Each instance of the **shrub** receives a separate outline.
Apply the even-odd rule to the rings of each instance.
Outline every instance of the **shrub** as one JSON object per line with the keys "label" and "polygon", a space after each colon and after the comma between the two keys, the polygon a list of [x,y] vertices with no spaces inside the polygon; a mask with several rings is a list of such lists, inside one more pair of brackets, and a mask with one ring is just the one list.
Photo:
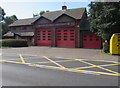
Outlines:
{"label": "shrub", "polygon": [[28,40],[22,39],[2,39],[4,40],[0,40],[0,44],[2,41],[2,46],[15,47],[23,47],[28,46],[27,41]]}

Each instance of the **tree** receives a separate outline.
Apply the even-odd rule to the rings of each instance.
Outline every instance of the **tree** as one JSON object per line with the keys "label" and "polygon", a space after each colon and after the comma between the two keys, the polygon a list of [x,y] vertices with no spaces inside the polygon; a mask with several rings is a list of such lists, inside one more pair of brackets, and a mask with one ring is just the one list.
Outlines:
{"label": "tree", "polygon": [[16,16],[17,15],[11,15],[13,16],[8,16],[4,18],[4,22],[2,24],[2,35],[4,35],[7,31],[8,33],[9,29],[8,25],[12,23],[17,20],[18,20]]}
{"label": "tree", "polygon": [[3,10],[0,6],[0,39],[2,39],[2,23],[4,19],[4,14],[5,16],[4,8]]}
{"label": "tree", "polygon": [[0,6],[0,23],[4,18],[4,14],[5,16],[4,8],[3,10]]}
{"label": "tree", "polygon": [[11,24],[12,23],[17,20],[18,20],[16,16],[14,15],[10,16],[7,16],[4,20],[7,25]]}
{"label": "tree", "polygon": [[40,11],[40,15],[44,14],[46,12],[44,11]]}
{"label": "tree", "polygon": [[118,32],[120,32],[120,2],[91,2],[89,5],[90,9],[88,15],[89,13],[89,15],[88,19],[90,23],[90,27],[91,31],[97,34],[103,38],[104,39],[105,39],[109,40],[112,34]]}
{"label": "tree", "polygon": [[47,12],[51,12],[48,10],[44,11],[40,11],[40,15],[42,15]]}

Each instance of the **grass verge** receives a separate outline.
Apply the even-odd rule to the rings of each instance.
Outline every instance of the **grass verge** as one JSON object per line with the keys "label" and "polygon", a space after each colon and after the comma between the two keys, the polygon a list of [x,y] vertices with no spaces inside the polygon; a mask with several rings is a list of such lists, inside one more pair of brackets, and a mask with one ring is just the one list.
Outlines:
{"label": "grass verge", "polygon": [[0,47],[1,48],[10,48],[12,47],[7,47],[4,46]]}
{"label": "grass verge", "polygon": [[106,53],[103,51],[101,51],[101,53],[107,55],[112,55],[110,53]]}

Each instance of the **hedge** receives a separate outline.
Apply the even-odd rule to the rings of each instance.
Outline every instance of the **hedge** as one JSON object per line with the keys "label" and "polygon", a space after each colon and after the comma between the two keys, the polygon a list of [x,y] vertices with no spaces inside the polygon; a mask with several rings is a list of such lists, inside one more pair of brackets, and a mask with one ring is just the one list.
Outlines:
{"label": "hedge", "polygon": [[28,46],[27,41],[26,39],[2,39],[4,40],[0,40],[0,44],[2,44],[2,46],[13,47],[23,47]]}

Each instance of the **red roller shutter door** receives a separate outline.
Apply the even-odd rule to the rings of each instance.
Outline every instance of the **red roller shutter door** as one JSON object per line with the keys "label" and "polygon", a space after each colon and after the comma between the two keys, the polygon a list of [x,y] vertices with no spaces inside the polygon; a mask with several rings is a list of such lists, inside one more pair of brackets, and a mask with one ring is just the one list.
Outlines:
{"label": "red roller shutter door", "polygon": [[84,49],[85,48],[100,48],[101,42],[100,43],[101,40],[99,39],[101,38],[92,33],[84,33],[86,34],[82,34],[82,40]]}
{"label": "red roller shutter door", "polygon": [[61,47],[75,47],[75,32],[74,28],[57,28],[56,31],[56,46]]}
{"label": "red roller shutter door", "polygon": [[52,42],[52,33],[50,29],[37,29],[36,32],[36,42],[37,46],[51,46]]}

